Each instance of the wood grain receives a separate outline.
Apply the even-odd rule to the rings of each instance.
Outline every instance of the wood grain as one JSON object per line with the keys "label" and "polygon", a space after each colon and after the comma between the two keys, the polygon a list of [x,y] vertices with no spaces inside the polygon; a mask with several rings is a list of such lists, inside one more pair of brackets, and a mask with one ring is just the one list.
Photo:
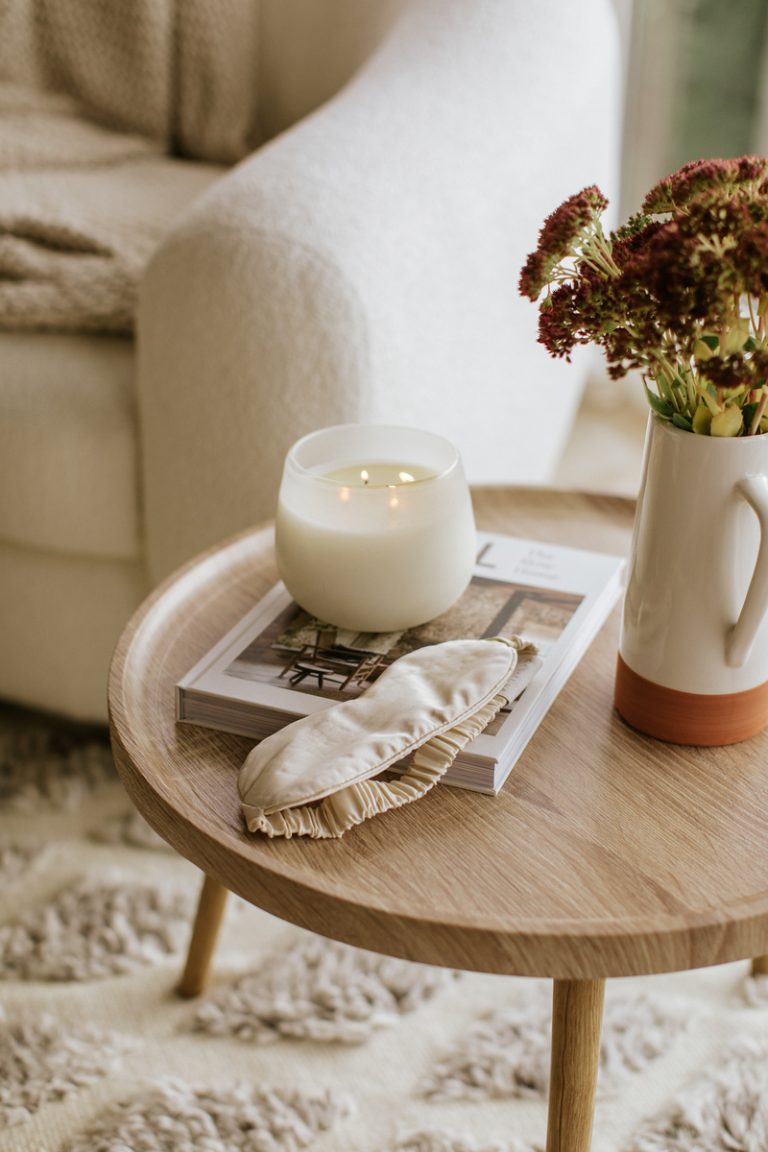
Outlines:
{"label": "wood grain", "polygon": [[[113,744],[124,784],[150,825],[211,877],[275,915],[348,943],[411,959],[468,969],[578,979],[657,972],[709,965],[768,953],[768,771],[766,734],[726,749],[671,747],[636,734],[619,719],[612,707],[619,613],[606,625],[555,702],[500,794],[495,799],[441,786],[418,803],[369,821],[338,842],[268,841],[246,833],[237,803],[236,774],[251,744],[232,736],[174,723],[173,684],[276,580],[269,529],[245,534],[203,556],[157,590],[128,626],[114,658],[109,689]],[[478,524],[484,528],[608,551],[627,550],[634,506],[626,499],[542,490],[488,489],[475,493]]]}
{"label": "wood grain", "polygon": [[553,988],[553,1005],[551,1059],[546,1152],[590,1152],[595,1096],[597,1083],[605,986],[604,981],[580,981],[555,980]]}
{"label": "wood grain", "polygon": [[179,995],[186,998],[197,997],[207,986],[211,965],[229,891],[209,876],[204,876],[190,942],[188,948],[184,970],[177,989]]}

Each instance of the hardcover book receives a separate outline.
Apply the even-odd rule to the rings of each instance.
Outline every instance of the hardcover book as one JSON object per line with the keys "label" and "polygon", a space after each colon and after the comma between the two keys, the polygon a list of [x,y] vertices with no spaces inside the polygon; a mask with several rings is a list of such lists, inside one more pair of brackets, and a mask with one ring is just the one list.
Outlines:
{"label": "hardcover book", "polygon": [[498,792],[545,714],[620,596],[625,562],[621,557],[497,534],[479,533],[475,569],[467,590],[447,612],[422,626],[395,633],[353,633],[338,629],[306,614],[279,583],[177,683],[177,720],[260,739],[298,718],[359,694],[399,657],[417,648],[451,639],[519,635],[536,645],[535,655],[522,655],[507,687],[510,703],[456,759],[443,783],[488,793]]}

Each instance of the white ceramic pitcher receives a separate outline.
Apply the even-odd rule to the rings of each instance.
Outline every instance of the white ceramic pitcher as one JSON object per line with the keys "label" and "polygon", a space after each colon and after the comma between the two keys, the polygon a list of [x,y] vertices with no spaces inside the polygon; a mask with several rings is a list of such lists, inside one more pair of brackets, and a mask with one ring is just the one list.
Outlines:
{"label": "white ceramic pitcher", "polygon": [[628,723],[647,734],[677,743],[720,745],[752,737],[768,723],[768,436],[722,438],[694,435],[652,415],[649,420],[623,616],[616,684],[616,708]]}

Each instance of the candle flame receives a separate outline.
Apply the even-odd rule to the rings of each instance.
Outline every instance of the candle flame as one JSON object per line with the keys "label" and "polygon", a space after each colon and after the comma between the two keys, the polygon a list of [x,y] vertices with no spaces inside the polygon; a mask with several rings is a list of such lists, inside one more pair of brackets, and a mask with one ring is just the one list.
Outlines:
{"label": "candle flame", "polygon": [[[389,507],[393,509],[399,507],[399,501],[397,495],[392,495],[388,502]],[[389,484],[388,488],[394,488],[395,486]]]}
{"label": "candle flame", "polygon": [[339,492],[339,499],[343,502],[349,501],[350,497],[350,489],[347,487],[342,487]]}
{"label": "candle flame", "polygon": [[409,473],[405,471],[399,471],[399,479],[404,483],[409,483],[415,481],[415,477]]}
{"label": "candle flame", "polygon": [[369,474],[366,469],[362,469],[360,475],[361,479],[364,484],[368,484],[369,480]]}

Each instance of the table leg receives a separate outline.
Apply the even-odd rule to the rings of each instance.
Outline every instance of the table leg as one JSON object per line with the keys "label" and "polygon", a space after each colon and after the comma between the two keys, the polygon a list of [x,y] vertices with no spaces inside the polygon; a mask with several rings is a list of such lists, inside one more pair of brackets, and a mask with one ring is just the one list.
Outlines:
{"label": "table leg", "polygon": [[210,966],[224,911],[228,890],[206,874],[202,886],[184,970],[176,992],[182,997],[195,997],[203,991],[207,984]]}
{"label": "table leg", "polygon": [[546,1152],[590,1152],[595,1093],[599,1059],[604,990],[604,980],[554,980],[550,1087]]}
{"label": "table leg", "polygon": [[768,975],[768,955],[763,955],[752,958],[751,973],[754,976]]}

